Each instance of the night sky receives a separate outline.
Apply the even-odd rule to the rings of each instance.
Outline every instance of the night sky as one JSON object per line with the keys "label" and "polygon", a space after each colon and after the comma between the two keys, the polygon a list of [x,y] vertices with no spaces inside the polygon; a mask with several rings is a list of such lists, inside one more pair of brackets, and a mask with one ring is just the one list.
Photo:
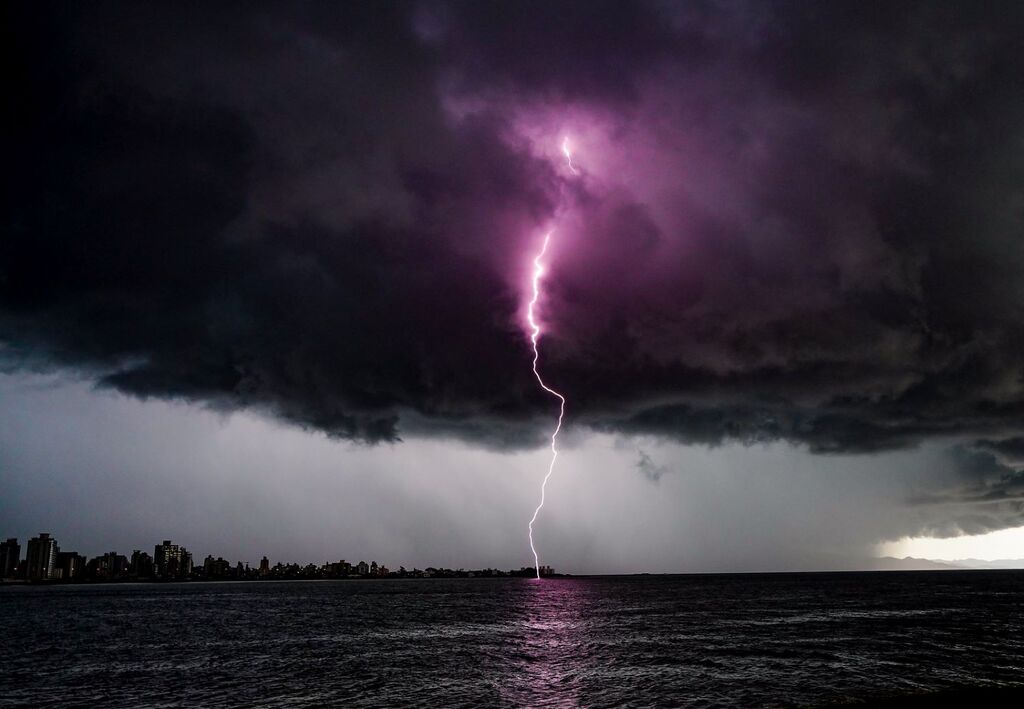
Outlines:
{"label": "night sky", "polygon": [[93,553],[180,539],[201,554],[322,559],[374,555],[387,563],[519,566],[532,562],[525,539],[557,406],[533,378],[526,318],[533,255],[551,232],[539,313],[543,378],[568,397],[563,451],[537,531],[543,562],[581,572],[833,567],[870,555],[874,544],[903,537],[975,534],[1024,525],[1024,6],[1019,3],[601,2],[275,4],[271,5],[28,3],[3,7],[8,96],[0,276],[0,535],[53,531],[63,546]]}

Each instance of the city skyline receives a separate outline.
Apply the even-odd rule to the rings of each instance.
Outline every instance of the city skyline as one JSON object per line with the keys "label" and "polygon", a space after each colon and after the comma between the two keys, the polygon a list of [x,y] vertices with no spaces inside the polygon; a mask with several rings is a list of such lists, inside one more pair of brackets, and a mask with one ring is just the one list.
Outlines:
{"label": "city skyline", "polygon": [[[458,565],[448,568],[443,565],[411,564],[408,570],[404,564],[393,570],[371,558],[370,562],[326,561],[289,557],[290,562],[274,561],[264,554],[256,564],[246,559],[230,560],[210,553],[198,563],[185,545],[174,543],[168,539],[156,544],[152,556],[140,549],[133,549],[130,555],[109,551],[96,556],[60,549],[56,535],[46,532],[26,540],[26,555],[21,559],[19,537],[9,537],[0,544],[0,581],[59,581],[194,580],[229,580],[298,579],[363,577],[382,578],[480,576],[533,576],[536,568],[528,566],[503,570],[500,566],[471,569]],[[838,571],[963,570],[1024,569],[1024,558],[1014,557],[1022,547],[1011,544],[1002,546],[1003,555],[984,559],[963,554],[945,557],[938,554],[902,555],[900,545],[892,544],[882,550],[884,555],[824,570]],[[737,570],[714,570],[689,569],[667,573],[736,573]],[[554,576],[556,570],[549,564],[541,564],[539,576]],[[760,569],[771,572],[784,572],[792,569]],[[45,562],[41,549],[47,549],[49,563]],[[49,568],[49,576],[42,576],[40,569]]]}
{"label": "city skyline", "polygon": [[19,538],[11,537],[0,543],[0,582],[70,582],[272,580],[370,578],[423,578],[535,576],[546,577],[555,575],[555,570],[549,565],[505,570],[493,568],[480,569],[452,568],[428,565],[406,569],[403,565],[394,570],[376,560],[352,562],[343,559],[321,563],[273,562],[264,555],[255,566],[241,559],[233,563],[222,557],[209,554],[199,564],[185,546],[166,539],[156,544],[152,555],[140,549],[133,549],[130,555],[110,551],[91,558],[74,551],[62,550],[55,536],[42,532],[26,541],[24,559],[20,554]]}

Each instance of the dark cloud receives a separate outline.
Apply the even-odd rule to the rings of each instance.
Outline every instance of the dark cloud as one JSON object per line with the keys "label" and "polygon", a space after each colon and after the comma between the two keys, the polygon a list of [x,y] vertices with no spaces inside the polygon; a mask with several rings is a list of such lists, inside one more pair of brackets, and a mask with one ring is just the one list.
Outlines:
{"label": "dark cloud", "polygon": [[702,54],[704,41],[695,27],[673,28],[656,8],[608,0],[584,3],[555,3],[539,0],[510,3],[423,3],[416,18],[425,41],[439,50],[444,69],[463,90],[479,93],[513,92],[517,95],[563,101],[629,102],[637,99],[637,79],[653,64],[668,59],[695,58]]}
{"label": "dark cloud", "polygon": [[975,447],[994,453],[1004,464],[1009,465],[1024,466],[1024,437],[1014,437],[1000,440],[983,439],[979,440],[975,443]]}
{"label": "dark cloud", "polygon": [[[789,439],[821,452],[878,451],[954,434],[1001,439],[1019,432],[1024,415],[1024,197],[1024,93],[1020,77],[1024,15],[1016,3],[978,7],[906,3],[891,9],[856,3],[692,4],[624,3],[376,3],[182,11],[173,7],[35,5],[5,7],[14,129],[7,132],[7,183],[0,260],[0,336],[6,368],[75,368],[105,385],[140,396],[187,399],[223,408],[254,408],[337,436],[392,441],[404,433],[452,436],[502,447],[535,444],[552,406],[532,379],[521,321],[523,271],[538,232],[559,225],[544,308],[546,375],[569,395],[572,424],[711,444]],[[582,177],[569,180],[541,143],[563,131],[562,120],[580,134]],[[1008,456],[1006,441],[978,446]]]}
{"label": "dark cloud", "polygon": [[966,534],[979,534],[1024,524],[1024,468],[1005,464],[989,450],[993,442],[979,441],[972,445],[957,445],[948,451],[951,475],[942,480],[930,479],[929,490],[923,491],[907,500],[911,505],[940,510],[939,514],[933,513],[924,531],[929,535],[944,537]]}

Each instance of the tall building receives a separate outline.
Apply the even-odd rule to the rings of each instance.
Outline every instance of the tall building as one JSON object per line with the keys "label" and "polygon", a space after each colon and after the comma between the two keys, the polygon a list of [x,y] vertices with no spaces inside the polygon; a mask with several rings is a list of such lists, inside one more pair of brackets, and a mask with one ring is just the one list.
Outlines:
{"label": "tall building", "polygon": [[259,573],[260,577],[266,577],[270,572],[270,567],[268,558],[265,556],[263,556],[260,563],[259,569]]}
{"label": "tall building", "polygon": [[129,576],[136,578],[152,578],[154,571],[154,567],[153,558],[147,553],[135,549],[132,553],[129,566]]}
{"label": "tall building", "polygon": [[192,574],[193,568],[193,561],[192,554],[183,547],[181,547],[181,556],[180,560],[178,578],[187,578]]}
{"label": "tall building", "polygon": [[75,552],[62,552],[58,550],[56,557],[54,574],[56,578],[67,581],[82,578],[86,564],[86,560],[84,556]]}
{"label": "tall building", "polygon": [[157,578],[168,579],[175,579],[186,578],[192,571],[192,556],[184,547],[174,544],[169,540],[165,540],[160,544],[156,545],[154,556],[154,573]]}
{"label": "tall building", "polygon": [[57,549],[56,541],[47,533],[40,533],[38,537],[30,539],[27,545],[26,565],[27,569],[27,578],[31,581],[48,580],[54,577],[54,570],[56,561]]}
{"label": "tall building", "polygon": [[128,558],[113,551],[112,551],[106,554],[96,557],[90,561],[87,568],[89,573],[93,578],[100,579],[116,579],[125,577],[128,573],[129,565]]}
{"label": "tall building", "polygon": [[204,561],[203,568],[203,576],[208,579],[220,579],[229,577],[231,572],[231,567],[229,562],[221,557],[214,558],[209,554]]}
{"label": "tall building", "polygon": [[9,578],[14,577],[20,560],[20,546],[16,538],[9,538],[4,542],[0,543],[0,578]]}

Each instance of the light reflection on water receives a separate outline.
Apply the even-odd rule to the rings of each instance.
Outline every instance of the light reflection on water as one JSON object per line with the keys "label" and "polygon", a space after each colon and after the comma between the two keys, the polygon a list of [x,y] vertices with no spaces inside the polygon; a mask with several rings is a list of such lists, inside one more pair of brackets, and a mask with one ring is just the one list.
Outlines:
{"label": "light reflection on water", "polygon": [[1024,671],[1024,572],[939,572],[931,574],[815,574],[573,579],[487,579],[105,586],[0,588],[0,707],[89,705],[98,702],[105,706],[226,706],[481,707],[749,706],[838,702],[860,697],[946,688],[1020,683]]}
{"label": "light reflection on water", "polygon": [[517,624],[510,654],[510,680],[501,686],[502,698],[515,706],[549,706],[580,707],[579,679],[587,670],[586,625],[589,612],[587,584],[552,579],[530,579],[520,597],[522,602],[521,619]]}

